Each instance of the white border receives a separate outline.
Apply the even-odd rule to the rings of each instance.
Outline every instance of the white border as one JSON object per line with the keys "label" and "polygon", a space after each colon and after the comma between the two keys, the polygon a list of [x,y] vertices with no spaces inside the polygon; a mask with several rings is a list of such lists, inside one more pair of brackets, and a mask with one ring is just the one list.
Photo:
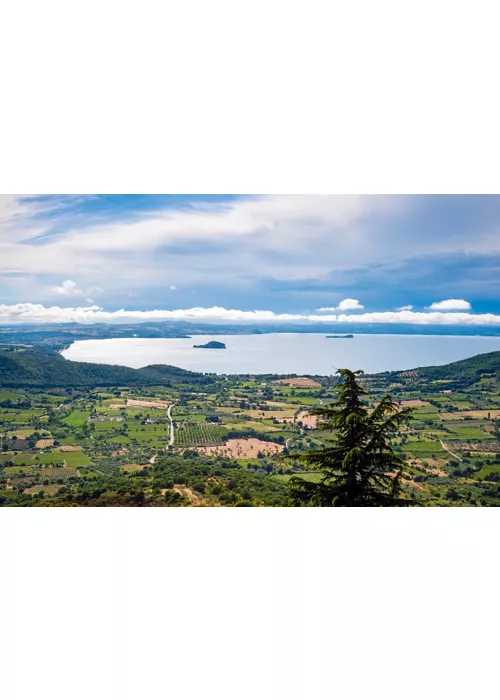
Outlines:
{"label": "white border", "polygon": [[[497,94],[498,26],[494,3],[418,2],[233,2],[76,2],[19,0],[2,8],[1,192],[43,192],[452,193],[497,192],[499,151]],[[497,697],[496,632],[498,628],[498,511],[460,509],[403,511],[223,510],[0,510],[0,524],[4,533],[0,576],[2,689],[6,698],[218,698],[444,698]]]}

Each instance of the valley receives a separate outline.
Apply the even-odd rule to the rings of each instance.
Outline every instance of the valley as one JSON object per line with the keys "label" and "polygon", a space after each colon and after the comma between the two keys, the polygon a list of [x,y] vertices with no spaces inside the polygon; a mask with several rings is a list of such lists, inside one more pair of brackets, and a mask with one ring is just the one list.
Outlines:
{"label": "valley", "polygon": [[[315,482],[320,476],[306,471],[295,457],[306,449],[326,447],[332,435],[308,412],[335,400],[336,378],[319,376],[239,375],[230,376],[204,375],[163,367],[141,369],[144,385],[126,386],[128,376],[139,384],[136,370],[127,370],[119,377],[120,368],[98,365],[99,376],[90,380],[76,364],[49,355],[43,362],[55,363],[60,379],[54,384],[54,369],[37,382],[24,373],[22,387],[14,387],[5,372],[3,378],[10,386],[0,389],[0,503],[4,506],[234,506],[290,506],[288,482],[295,473]],[[409,426],[392,435],[392,446],[405,461],[403,480],[405,492],[419,506],[494,506],[500,504],[500,353],[492,353],[445,366],[361,377],[370,411],[387,391],[403,407],[412,407],[413,419]],[[21,377],[19,366],[30,367],[30,350],[6,353],[14,364],[13,376]],[[75,376],[84,377],[86,385],[73,384]]]}

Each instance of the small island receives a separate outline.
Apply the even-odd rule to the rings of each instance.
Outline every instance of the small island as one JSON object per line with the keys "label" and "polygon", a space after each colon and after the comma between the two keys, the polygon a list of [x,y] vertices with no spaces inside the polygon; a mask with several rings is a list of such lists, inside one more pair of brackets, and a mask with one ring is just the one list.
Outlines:
{"label": "small island", "polygon": [[348,335],[342,335],[344,336],[336,335],[326,336],[326,338],[331,339],[353,339],[354,337],[354,335],[350,334]]}
{"label": "small island", "polygon": [[226,345],[224,343],[216,341],[211,341],[203,345],[194,345],[193,347],[197,349],[226,349]]}

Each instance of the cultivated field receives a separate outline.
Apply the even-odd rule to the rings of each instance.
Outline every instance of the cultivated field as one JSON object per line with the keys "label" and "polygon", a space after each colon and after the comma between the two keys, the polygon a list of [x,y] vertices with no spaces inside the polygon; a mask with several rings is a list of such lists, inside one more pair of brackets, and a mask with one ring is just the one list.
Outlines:
{"label": "cultivated field", "polygon": [[226,428],[215,426],[206,422],[195,423],[180,423],[175,431],[175,445],[178,447],[201,446],[212,446],[223,445],[222,438],[227,432]]}
{"label": "cultivated field", "polygon": [[321,387],[321,384],[314,380],[310,378],[306,377],[298,377],[298,378],[275,380],[274,384],[281,384],[292,387],[304,387],[308,388],[313,387]]}
{"label": "cultivated field", "polygon": [[265,456],[271,456],[280,454],[283,450],[285,446],[252,438],[250,439],[228,440],[223,446],[215,447],[209,447],[201,448],[200,451],[208,455],[215,455],[227,457],[234,459],[250,459],[258,457],[259,453]]}

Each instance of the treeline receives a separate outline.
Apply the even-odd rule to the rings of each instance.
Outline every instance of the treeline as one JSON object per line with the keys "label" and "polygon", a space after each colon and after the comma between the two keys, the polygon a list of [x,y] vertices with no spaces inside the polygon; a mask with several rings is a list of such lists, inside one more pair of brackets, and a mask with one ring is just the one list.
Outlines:
{"label": "treeline", "polygon": [[133,387],[161,385],[166,386],[183,383],[189,384],[210,385],[215,381],[211,377],[167,365],[154,365],[140,369],[134,369],[122,366],[75,362],[67,360],[57,353],[48,353],[38,350],[26,350],[15,352],[0,352],[0,387],[16,387],[21,388],[34,387],[41,388],[54,387],[89,388],[105,386],[129,386]]}

